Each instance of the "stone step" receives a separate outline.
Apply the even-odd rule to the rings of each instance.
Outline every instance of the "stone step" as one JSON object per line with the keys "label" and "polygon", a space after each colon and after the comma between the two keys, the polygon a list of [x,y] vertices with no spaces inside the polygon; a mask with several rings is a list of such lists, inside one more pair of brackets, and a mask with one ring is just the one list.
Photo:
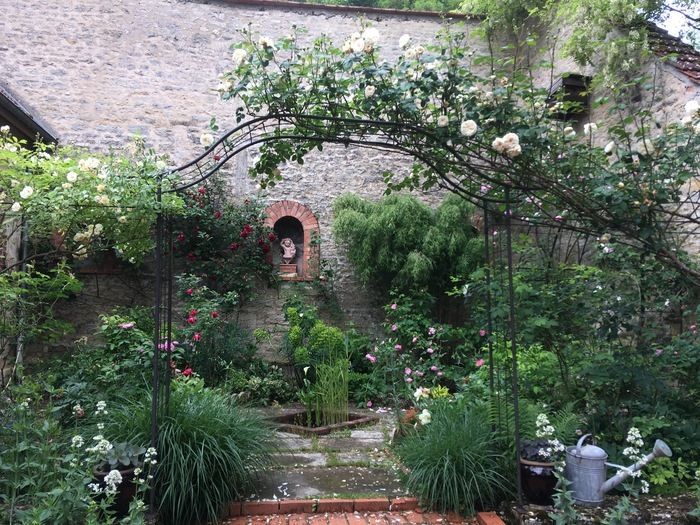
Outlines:
{"label": "stone step", "polygon": [[300,499],[316,497],[344,497],[376,495],[386,497],[402,496],[406,494],[396,471],[379,468],[353,467],[314,467],[294,468],[282,470],[273,470],[262,473],[256,485],[257,491],[249,497],[256,500],[285,499]]}
{"label": "stone step", "polygon": [[277,465],[282,468],[327,467],[347,466],[374,467],[388,467],[391,463],[383,452],[379,450],[376,452],[372,451],[352,450],[350,451],[328,452],[314,452],[292,451],[284,453],[278,453],[273,456],[273,464]]}

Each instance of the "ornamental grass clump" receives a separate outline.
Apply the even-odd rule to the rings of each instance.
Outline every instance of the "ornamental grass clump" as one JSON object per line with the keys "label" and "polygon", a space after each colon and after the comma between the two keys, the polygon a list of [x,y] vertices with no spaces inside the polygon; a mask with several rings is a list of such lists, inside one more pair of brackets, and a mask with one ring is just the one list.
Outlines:
{"label": "ornamental grass clump", "polygon": [[[260,417],[237,406],[232,398],[216,390],[204,388],[198,379],[174,380],[168,413],[160,420],[158,449],[159,465],[156,478],[159,513],[163,523],[174,525],[216,521],[226,503],[249,495],[254,476],[270,463],[270,454],[274,447],[272,432]],[[143,399],[114,412],[112,433],[132,442],[147,444],[150,440],[150,399],[145,395]]]}
{"label": "ornamental grass clump", "polygon": [[499,470],[502,463],[501,452],[494,447],[495,439],[491,431],[487,415],[481,410],[464,406],[458,403],[441,402],[431,406],[431,418],[416,431],[403,439],[397,447],[397,452],[403,463],[410,470],[407,481],[407,489],[420,497],[422,503],[441,512],[453,511],[468,515],[474,514],[476,510],[495,505],[510,489],[511,485]]}

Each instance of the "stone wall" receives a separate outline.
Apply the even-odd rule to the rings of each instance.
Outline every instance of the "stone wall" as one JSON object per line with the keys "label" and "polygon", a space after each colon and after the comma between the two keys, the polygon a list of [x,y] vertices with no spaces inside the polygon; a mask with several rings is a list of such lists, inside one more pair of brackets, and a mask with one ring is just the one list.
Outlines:
{"label": "stone wall", "polygon": [[[3,41],[0,45],[0,72],[4,80],[35,106],[39,114],[55,128],[62,142],[104,151],[127,144],[133,134],[139,134],[159,152],[168,154],[175,165],[189,160],[201,151],[198,138],[215,116],[223,129],[234,124],[235,102],[220,102],[216,89],[219,74],[230,67],[230,45],[242,38],[240,30],[248,28],[274,38],[288,34],[293,26],[308,28],[305,41],[326,33],[340,43],[365,23],[379,28],[383,52],[388,58],[399,53],[398,38],[406,32],[419,42],[431,42],[444,22],[437,16],[310,7],[287,8],[221,1],[123,0],[114,2],[59,0],[53,2],[1,0]],[[285,181],[262,195],[246,171],[257,152],[244,153],[228,165],[223,173],[229,180],[233,199],[257,195],[269,202],[288,199],[303,203],[316,213],[321,229],[321,258],[328,260],[336,275],[335,285],[347,321],[370,330],[377,329],[378,312],[371,297],[354,276],[341,249],[331,239],[332,203],[337,196],[351,191],[376,200],[384,190],[382,175],[387,169],[406,174],[411,162],[404,157],[373,151],[330,146],[308,157],[304,166],[281,166]],[[114,304],[149,303],[149,277],[141,277],[87,275],[85,292],[61,310],[76,321],[77,331],[61,344],[68,347],[73,339],[90,333],[97,324],[96,313]],[[280,332],[283,290],[262,290],[260,299],[241,312],[240,320],[251,328],[268,327]],[[430,203],[439,201],[437,193],[422,195]],[[464,30],[471,31],[476,23],[467,21]]]}
{"label": "stone wall", "polygon": [[[169,155],[175,165],[188,160],[201,151],[198,140],[212,116],[217,118],[223,130],[234,123],[235,103],[219,101],[216,89],[219,74],[230,67],[230,45],[241,38],[239,31],[246,28],[274,38],[286,35],[294,25],[308,28],[307,41],[325,32],[339,42],[366,23],[379,28],[383,55],[390,57],[399,53],[398,38],[406,32],[419,42],[430,42],[444,22],[439,17],[422,14],[381,12],[311,6],[284,7],[223,0],[200,1],[166,0],[53,0],[0,0],[2,40],[0,44],[0,77],[19,92],[57,132],[62,142],[100,150],[124,146],[133,134],[139,134],[158,151]],[[309,156],[303,166],[280,166],[285,181],[260,196],[269,202],[287,199],[301,202],[315,212],[321,228],[321,257],[328,260],[336,275],[335,286],[346,319],[369,331],[375,330],[380,317],[370,291],[363,289],[351,270],[341,248],[335,245],[330,235],[333,199],[347,191],[375,199],[385,190],[381,175],[388,169],[402,175],[411,168],[408,159],[387,153],[331,145]],[[149,276],[131,278],[90,276],[86,292],[63,310],[80,321],[77,335],[84,335],[95,326],[96,312],[114,303],[149,303]],[[686,99],[697,94],[697,87],[668,66],[664,66],[665,92],[653,108],[670,119],[678,119]],[[282,331],[281,311],[282,291],[262,290],[260,300],[241,313],[241,320],[251,328],[271,326]],[[256,153],[251,150],[231,162],[223,173],[229,180],[233,199],[260,194],[246,172]],[[554,78],[565,72],[579,72],[579,68],[555,55]],[[439,201],[440,195],[434,191],[420,196],[431,205]],[[602,108],[591,114],[592,121],[606,122]],[[461,20],[463,31],[472,32],[476,21]],[[482,52],[486,46],[475,36],[472,44]],[[538,83],[549,85],[549,75],[543,71]],[[546,57],[549,49],[540,49],[538,58]]]}

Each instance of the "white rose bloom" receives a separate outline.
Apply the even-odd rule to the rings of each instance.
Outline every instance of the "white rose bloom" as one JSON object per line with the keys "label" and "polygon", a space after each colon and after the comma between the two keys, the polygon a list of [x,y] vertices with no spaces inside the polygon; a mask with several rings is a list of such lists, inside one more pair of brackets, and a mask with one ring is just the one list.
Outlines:
{"label": "white rose bloom", "polygon": [[105,185],[103,184],[98,184],[96,187],[96,191],[101,192],[103,192],[105,189]]}
{"label": "white rose bloom", "polygon": [[564,128],[564,133],[566,137],[571,138],[575,137],[576,136],[576,132],[573,127],[569,126],[568,126]]}
{"label": "white rose bloom", "polygon": [[69,189],[73,187],[74,186],[70,183],[66,182],[67,183],[63,183],[62,186],[63,189]]}
{"label": "white rose bloom", "polygon": [[365,44],[366,46],[365,40],[361,38],[357,38],[357,39],[352,40],[350,46],[353,52],[356,53],[360,53],[364,51],[365,49]]}
{"label": "white rose bloom", "polygon": [[259,45],[265,48],[269,48],[274,49],[274,44],[273,40],[267,37],[263,36],[261,36],[258,41],[258,45]]}
{"label": "white rose bloom", "polygon": [[127,221],[127,217],[125,216],[121,216],[118,218],[118,222],[122,224],[125,224]]}
{"label": "white rose bloom", "polygon": [[233,66],[238,67],[244,62],[248,55],[247,50],[240,48],[233,50],[232,57]]}
{"label": "white rose bloom", "polygon": [[587,137],[588,136],[592,135],[597,129],[597,124],[595,123],[586,123],[584,126],[584,133]]}
{"label": "white rose bloom", "polygon": [[616,145],[614,141],[610,141],[605,147],[604,150],[605,154],[609,155],[613,153],[615,151],[616,147]]}
{"label": "white rose bloom", "polygon": [[432,418],[431,413],[426,409],[424,409],[418,416],[419,421],[422,425],[426,425],[430,423]]}
{"label": "white rose bloom", "polygon": [[12,206],[11,207],[11,211],[15,212],[19,212],[21,209],[21,204],[18,202],[14,202]]}
{"label": "white rose bloom", "polygon": [[230,90],[233,86],[232,82],[229,80],[222,80],[218,85],[216,90],[219,92],[224,93]]}
{"label": "white rose bloom", "polygon": [[106,206],[109,205],[110,201],[107,195],[98,195],[95,197],[95,201],[99,204]]}
{"label": "white rose bloom", "polygon": [[407,34],[403,34],[400,38],[399,40],[399,44],[400,48],[405,49],[408,45],[410,42],[411,37]]}
{"label": "white rose bloom", "polygon": [[462,122],[460,127],[460,131],[462,135],[467,137],[471,137],[475,135],[478,129],[476,122],[472,120],[468,120],[463,122]]}
{"label": "white rose bloom", "polygon": [[348,54],[352,52],[352,45],[351,41],[348,40],[343,43],[342,49],[341,49],[344,54]]}
{"label": "white rose bloom", "polygon": [[8,134],[10,130],[10,129],[9,125],[4,125],[0,127],[0,133],[4,134]]}
{"label": "white rose bloom", "polygon": [[202,146],[206,148],[207,148],[212,145],[214,141],[214,137],[211,134],[207,133],[202,133],[200,136],[199,141]]}
{"label": "white rose bloom", "polygon": [[685,104],[685,112],[691,116],[697,113],[700,109],[700,103],[696,100],[691,100]]}
{"label": "white rose bloom", "polygon": [[373,44],[377,44],[380,38],[380,33],[375,27],[369,27],[364,30],[362,34],[362,38],[367,42]]}
{"label": "white rose bloom", "polygon": [[100,163],[99,159],[91,157],[84,159],[79,159],[78,166],[81,171],[88,171],[97,170]]}
{"label": "white rose bloom", "polygon": [[368,85],[365,87],[364,94],[365,92],[365,97],[369,98],[373,96],[376,92],[376,87],[372,85]]}
{"label": "white rose bloom", "polygon": [[22,199],[26,199],[30,197],[34,192],[33,188],[30,186],[25,186],[20,192],[19,194]]}
{"label": "white rose bloom", "polygon": [[78,178],[78,174],[76,172],[72,171],[70,171],[66,176],[66,178],[69,182],[74,183],[76,182]]}
{"label": "white rose bloom", "polygon": [[449,117],[446,115],[439,115],[437,119],[437,126],[440,127],[444,127],[448,126],[449,122]]}

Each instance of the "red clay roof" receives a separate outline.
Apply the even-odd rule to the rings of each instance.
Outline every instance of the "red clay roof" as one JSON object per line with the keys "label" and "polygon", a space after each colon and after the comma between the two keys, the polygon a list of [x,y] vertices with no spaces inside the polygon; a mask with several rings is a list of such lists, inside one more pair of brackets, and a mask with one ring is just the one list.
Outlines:
{"label": "red clay roof", "polygon": [[665,30],[653,24],[649,24],[648,31],[648,38],[651,49],[658,55],[663,56],[674,55],[669,61],[674,67],[694,81],[700,84],[700,52],[690,45],[683,42],[677,37],[671,35]]}

